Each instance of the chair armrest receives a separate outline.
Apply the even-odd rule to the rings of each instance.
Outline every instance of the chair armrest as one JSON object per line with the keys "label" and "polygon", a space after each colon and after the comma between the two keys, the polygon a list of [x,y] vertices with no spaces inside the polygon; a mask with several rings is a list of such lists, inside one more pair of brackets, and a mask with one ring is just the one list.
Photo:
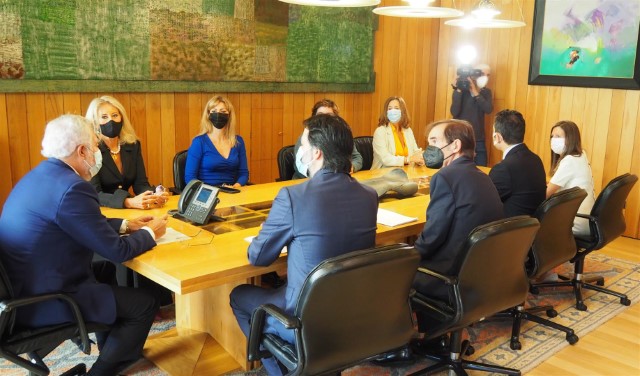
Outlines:
{"label": "chair armrest", "polygon": [[86,327],[82,314],[78,305],[72,297],[62,293],[55,293],[51,294],[45,294],[36,296],[7,300],[0,302],[0,311],[2,318],[0,321],[0,333],[4,333],[6,322],[6,315],[13,310],[19,307],[35,304],[50,300],[61,300],[65,302],[69,305],[74,317],[78,329],[81,342],[81,349],[86,355],[90,354],[91,348],[91,343],[88,337],[88,333]]}
{"label": "chair armrest", "polygon": [[455,285],[457,282],[457,278],[444,275],[429,269],[423,267],[419,267],[418,272],[434,277],[443,281],[447,284],[450,285]]}
{"label": "chair armrest", "polygon": [[288,329],[296,329],[301,327],[300,322],[298,318],[287,315],[282,309],[272,304],[265,304],[258,307],[252,314],[250,331],[248,341],[248,347],[247,356],[249,361],[259,360],[264,357],[268,356],[269,352],[260,350],[260,344],[262,340],[264,326],[266,319],[266,314],[273,317],[279,321]]}

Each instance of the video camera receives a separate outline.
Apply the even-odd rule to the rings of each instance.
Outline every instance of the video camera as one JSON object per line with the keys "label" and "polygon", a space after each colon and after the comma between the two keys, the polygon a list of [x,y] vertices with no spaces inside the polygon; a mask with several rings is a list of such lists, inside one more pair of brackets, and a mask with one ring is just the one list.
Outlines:
{"label": "video camera", "polygon": [[481,69],[475,69],[471,67],[473,66],[467,65],[462,65],[457,69],[457,73],[458,77],[456,84],[456,88],[462,90],[470,90],[470,84],[468,80],[469,76],[473,79],[477,79],[479,77],[485,75]]}

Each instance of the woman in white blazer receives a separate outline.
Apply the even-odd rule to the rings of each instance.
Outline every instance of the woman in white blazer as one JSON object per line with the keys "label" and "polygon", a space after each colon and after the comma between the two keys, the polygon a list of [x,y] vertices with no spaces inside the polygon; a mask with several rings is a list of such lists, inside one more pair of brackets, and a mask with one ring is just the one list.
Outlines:
{"label": "woman in white blazer", "polygon": [[389,97],[385,102],[379,118],[378,127],[374,133],[373,140],[373,152],[374,156],[371,169],[376,169],[386,167],[401,167],[410,163],[414,163],[422,166],[424,162],[421,151],[417,144],[410,126],[410,118],[407,111],[405,101],[400,97]]}

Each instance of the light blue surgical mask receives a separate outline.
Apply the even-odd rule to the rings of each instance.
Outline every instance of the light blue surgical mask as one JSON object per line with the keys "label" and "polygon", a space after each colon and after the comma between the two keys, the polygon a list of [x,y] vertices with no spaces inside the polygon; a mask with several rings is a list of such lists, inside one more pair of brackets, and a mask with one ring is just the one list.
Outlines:
{"label": "light blue surgical mask", "polygon": [[402,113],[400,109],[391,109],[387,111],[387,117],[391,123],[395,123],[394,124],[399,122],[402,116]]}
{"label": "light blue surgical mask", "polygon": [[308,171],[311,160],[308,161],[310,162],[303,162],[302,159],[304,155],[305,152],[301,146],[297,151],[295,160],[296,166],[296,167],[299,173],[306,177],[308,176]]}
{"label": "light blue surgical mask", "polygon": [[89,168],[89,172],[92,178],[96,175],[97,175],[102,166],[102,154],[100,150],[94,151],[94,155],[95,163],[92,167],[85,159],[84,162]]}

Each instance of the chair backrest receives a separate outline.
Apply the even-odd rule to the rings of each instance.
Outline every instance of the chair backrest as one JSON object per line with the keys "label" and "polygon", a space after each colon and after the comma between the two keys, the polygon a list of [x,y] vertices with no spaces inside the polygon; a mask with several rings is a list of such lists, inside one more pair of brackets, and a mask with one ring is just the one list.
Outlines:
{"label": "chair backrest", "polygon": [[[8,274],[5,269],[0,259],[0,302],[10,300],[14,298],[14,294],[13,290]],[[12,310],[6,314],[1,315],[2,319],[0,322],[0,328],[4,328],[0,333],[0,338],[4,338],[12,333],[15,320],[15,310]],[[0,254],[2,251],[1,246],[0,248]]]}
{"label": "chair backrest", "polygon": [[626,226],[624,215],[624,209],[627,197],[638,179],[637,175],[627,174],[629,173],[617,177],[610,181],[597,198],[593,207],[590,215],[596,218],[596,229],[591,228],[592,236],[596,238],[597,242],[593,249],[599,249],[624,233]]}
{"label": "chair backrest", "polygon": [[373,148],[372,144],[373,140],[373,137],[369,136],[354,137],[354,144],[357,150],[361,155],[363,159],[363,163],[362,170],[370,170],[373,160]]}
{"label": "chair backrest", "polygon": [[178,193],[182,191],[186,187],[185,176],[185,169],[187,154],[187,149],[179,152],[174,156],[173,163],[173,171],[174,187]]}
{"label": "chair backrest", "polygon": [[406,345],[414,332],[409,297],[412,284],[419,262],[419,254],[414,248],[403,244],[395,244],[351,253],[327,260],[316,267],[306,279],[297,303],[295,314],[302,322],[302,327],[297,334],[297,343],[300,362],[298,373],[315,375],[342,369],[368,358]]}
{"label": "chair backrest", "polygon": [[276,181],[286,181],[291,180],[293,176],[295,171],[294,169],[295,157],[294,153],[295,149],[295,145],[283,146],[278,152],[277,159],[278,168],[279,172],[279,178],[276,179]]}
{"label": "chair backrest", "polygon": [[572,230],[574,220],[580,205],[587,195],[586,191],[578,187],[574,187],[556,193],[540,204],[533,216],[539,220],[540,226],[532,246],[528,263],[530,278],[537,278],[555,267],[572,259],[577,254],[577,248]]}
{"label": "chair backrest", "polygon": [[506,309],[516,306],[524,301],[528,292],[529,284],[524,265],[526,257],[539,227],[538,219],[526,216],[519,216],[492,222],[475,228],[470,234],[465,245],[466,250],[463,254],[458,275],[459,296],[456,328],[465,327],[484,318]]}

